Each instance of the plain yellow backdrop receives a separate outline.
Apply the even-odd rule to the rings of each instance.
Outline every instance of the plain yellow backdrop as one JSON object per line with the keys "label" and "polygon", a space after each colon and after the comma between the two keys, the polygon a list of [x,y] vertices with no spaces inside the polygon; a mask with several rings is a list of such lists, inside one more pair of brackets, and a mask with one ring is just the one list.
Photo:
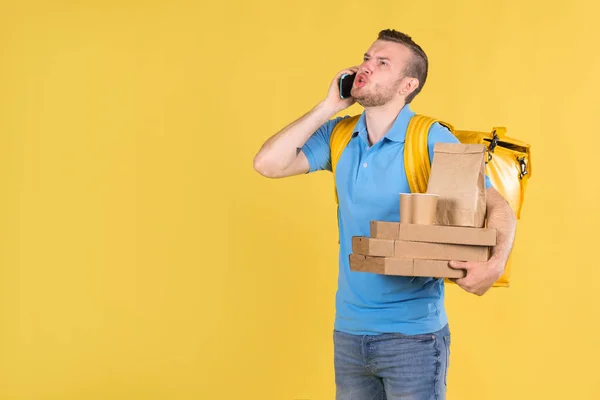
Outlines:
{"label": "plain yellow backdrop", "polygon": [[[512,287],[475,297],[454,286],[447,288],[447,304],[453,337],[448,396],[451,400],[512,399],[599,399],[600,391],[597,363],[600,354],[599,271],[596,255],[599,219],[598,154],[599,32],[595,2],[445,1],[343,1],[97,1],[4,2],[0,7],[0,400],[164,400],[211,399],[322,400],[334,398],[332,329],[337,272],[337,232],[331,174],[326,172],[280,180],[263,179],[252,168],[253,157],[263,141],[323,99],[330,81],[339,70],[358,63],[380,29],[395,28],[411,35],[428,53],[431,66],[428,82],[412,106],[415,111],[445,119],[461,130],[507,126],[509,135],[532,144],[533,169],[513,254]],[[341,114],[362,112],[358,105]]]}

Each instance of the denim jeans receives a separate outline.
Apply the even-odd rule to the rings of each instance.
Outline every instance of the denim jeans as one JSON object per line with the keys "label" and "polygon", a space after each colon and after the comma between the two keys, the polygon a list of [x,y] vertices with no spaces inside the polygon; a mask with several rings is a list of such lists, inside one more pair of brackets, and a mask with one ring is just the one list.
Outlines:
{"label": "denim jeans", "polygon": [[450,351],[450,333],[448,325],[440,330],[431,334],[406,335],[395,333],[387,333],[379,335],[354,335],[334,330],[334,359],[336,390],[336,400],[429,400],[446,398],[446,382]]}

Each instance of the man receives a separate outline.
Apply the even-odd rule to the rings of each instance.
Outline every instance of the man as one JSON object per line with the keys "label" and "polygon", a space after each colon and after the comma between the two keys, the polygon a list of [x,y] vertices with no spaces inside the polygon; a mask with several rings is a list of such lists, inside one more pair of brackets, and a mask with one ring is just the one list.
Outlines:
{"label": "man", "polygon": [[[352,271],[348,268],[352,236],[369,236],[370,220],[399,221],[399,193],[410,192],[403,165],[404,141],[409,120],[414,114],[408,105],[422,89],[427,77],[428,63],[426,53],[408,36],[394,30],[384,30],[366,52],[363,63],[338,73],[331,83],[326,98],[307,113],[267,140],[255,157],[254,168],[262,175],[271,178],[279,178],[323,170],[331,170],[329,140],[332,130],[342,117],[330,119],[337,113],[357,102],[365,108],[336,168],[336,183],[339,200],[338,212],[340,241],[339,272],[334,331],[334,354],[336,398],[340,400],[396,399],[445,399],[450,342],[450,333],[444,305],[444,283],[442,279],[389,276]],[[466,269],[466,277],[455,280],[464,290],[482,296],[502,274],[513,244],[516,225],[516,219],[509,205],[486,178],[488,226],[498,229],[498,244],[493,248],[489,262],[450,262],[450,267]],[[432,162],[434,143],[439,142],[458,142],[457,138],[441,125],[435,123],[429,131],[429,155]],[[350,99],[340,99],[338,81],[343,73],[357,73]]]}

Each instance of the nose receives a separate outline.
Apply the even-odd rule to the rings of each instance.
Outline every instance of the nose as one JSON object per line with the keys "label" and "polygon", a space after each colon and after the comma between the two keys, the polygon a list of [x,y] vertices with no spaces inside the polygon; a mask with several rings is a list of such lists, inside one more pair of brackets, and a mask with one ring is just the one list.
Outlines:
{"label": "nose", "polygon": [[373,68],[371,61],[372,60],[365,60],[361,65],[359,69],[359,72],[361,72],[367,75],[368,75],[372,74]]}

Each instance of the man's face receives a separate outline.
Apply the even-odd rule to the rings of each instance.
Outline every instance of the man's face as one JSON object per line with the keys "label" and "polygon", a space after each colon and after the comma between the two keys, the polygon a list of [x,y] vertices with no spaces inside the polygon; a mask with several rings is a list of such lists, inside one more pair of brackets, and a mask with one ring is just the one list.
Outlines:
{"label": "man's face", "polygon": [[411,56],[411,52],[409,48],[399,43],[387,41],[377,40],[372,45],[365,54],[363,63],[359,66],[359,70],[355,79],[351,94],[356,100],[360,104],[364,107],[375,107],[383,105],[399,97],[405,97],[407,94],[400,94],[401,87],[404,80],[404,72]]}

